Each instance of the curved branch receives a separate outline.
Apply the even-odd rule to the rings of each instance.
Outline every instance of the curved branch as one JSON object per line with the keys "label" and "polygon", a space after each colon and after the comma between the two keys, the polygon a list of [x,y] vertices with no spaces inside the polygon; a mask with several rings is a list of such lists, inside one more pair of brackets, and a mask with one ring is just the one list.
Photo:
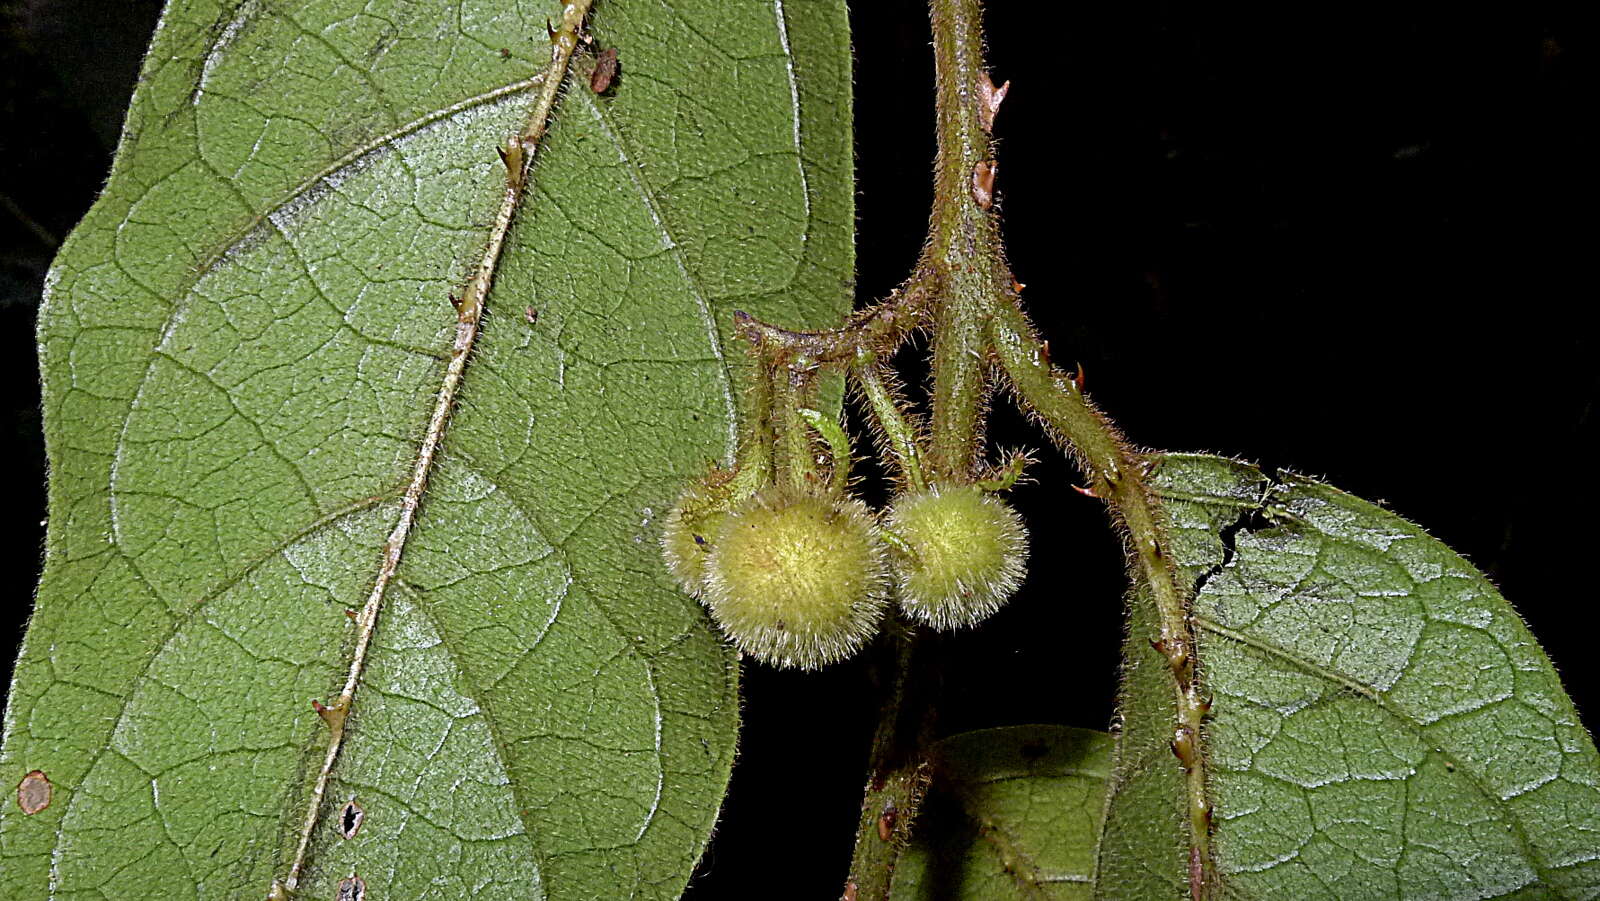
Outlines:
{"label": "curved branch", "polygon": [[807,358],[808,364],[851,364],[862,352],[886,357],[892,355],[914,330],[926,325],[926,312],[940,292],[940,279],[931,271],[920,272],[884,301],[853,314],[844,326],[837,329],[810,332],[791,330],[765,323],[742,311],[734,311],[734,332],[760,352],[784,356],[790,359]]}

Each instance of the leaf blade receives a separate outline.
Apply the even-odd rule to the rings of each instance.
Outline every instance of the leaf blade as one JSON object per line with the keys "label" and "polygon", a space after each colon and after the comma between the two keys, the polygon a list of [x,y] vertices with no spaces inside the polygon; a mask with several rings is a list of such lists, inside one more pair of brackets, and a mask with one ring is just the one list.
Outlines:
{"label": "leaf blade", "polygon": [[[1551,666],[1513,610],[1467,562],[1398,516],[1312,480],[1291,475],[1275,482],[1246,464],[1199,455],[1166,455],[1155,476],[1172,520],[1175,554],[1186,574],[1202,585],[1194,605],[1202,672],[1217,700],[1204,737],[1212,765],[1218,867],[1227,897],[1583,897],[1595,890],[1593,852],[1600,843],[1600,760]],[[1130,764],[1124,774],[1129,785],[1156,781]],[[1145,830],[1144,848],[1161,847],[1160,830]],[[1144,809],[1175,803],[1156,792]],[[1113,799],[1129,818],[1139,805]],[[1182,897],[1181,891],[1139,897]],[[1166,848],[1182,839],[1168,832]]]}
{"label": "leaf blade", "polygon": [[940,741],[932,752],[937,767],[931,794],[920,814],[910,844],[897,861],[891,898],[900,901],[930,898],[955,899],[1086,899],[1091,897],[1097,846],[1114,741],[1104,733],[1067,727],[1041,725],[992,728],[959,734]]}
{"label": "leaf blade", "polygon": [[[41,321],[53,481],[47,570],[5,721],[4,768],[34,759],[57,781],[56,803],[31,818],[8,806],[0,821],[1,885],[17,897],[111,885],[123,896],[259,895],[283,864],[323,727],[305,701],[331,697],[349,647],[347,609],[361,604],[448,349],[451,292],[474,257],[503,176],[492,149],[526,117],[529,66],[547,56],[543,17],[475,4],[410,6],[382,21],[328,4],[198,3],[172,6],[158,31],[108,192],[63,253]],[[667,105],[632,100],[648,84],[719,98],[737,81],[763,156],[789,165],[732,174],[689,199],[603,194],[571,177],[596,131],[561,113],[506,259],[456,417],[376,644],[314,849],[311,887],[326,894],[351,872],[394,896],[510,889],[566,897],[675,894],[705,839],[728,773],[736,712],[733,661],[700,616],[658,573],[651,530],[683,477],[728,449],[728,379],[711,322],[723,308],[683,302],[701,284],[730,285],[715,244],[746,224],[801,276],[721,292],[716,301],[814,325],[846,309],[850,256],[848,153],[848,58],[839,3],[788,22],[780,5],[698,8],[706,41],[753,51],[737,73],[728,62],[661,69],[666,40],[689,29],[660,8],[603,6],[593,33],[623,51],[624,80],[614,97],[569,96],[611,116],[613,177],[673,159],[657,138]],[[629,237],[621,222],[650,223],[652,198],[681,259],[662,278],[633,279],[662,255],[663,236],[635,227],[648,252],[614,267],[538,265]],[[353,839],[338,837],[333,813],[351,795],[366,800],[367,820]],[[446,748],[451,767],[422,766]],[[537,302],[539,332],[521,311]],[[419,848],[443,863],[417,866]]]}

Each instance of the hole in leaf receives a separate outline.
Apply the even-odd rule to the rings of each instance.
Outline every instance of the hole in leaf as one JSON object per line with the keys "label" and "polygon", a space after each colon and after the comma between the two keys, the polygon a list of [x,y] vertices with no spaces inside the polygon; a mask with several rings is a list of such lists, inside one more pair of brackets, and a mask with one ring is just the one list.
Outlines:
{"label": "hole in leaf", "polygon": [[339,884],[335,901],[364,901],[366,887],[364,881],[358,876],[353,875],[342,880]]}
{"label": "hole in leaf", "polygon": [[352,799],[341,808],[339,820],[339,828],[342,836],[347,840],[353,838],[359,830],[365,819],[365,811],[357,802]]}
{"label": "hole in leaf", "polygon": [[47,776],[40,770],[35,770],[28,773],[19,784],[17,790],[17,803],[23,813],[30,816],[43,810],[49,806],[52,800],[53,786]]}

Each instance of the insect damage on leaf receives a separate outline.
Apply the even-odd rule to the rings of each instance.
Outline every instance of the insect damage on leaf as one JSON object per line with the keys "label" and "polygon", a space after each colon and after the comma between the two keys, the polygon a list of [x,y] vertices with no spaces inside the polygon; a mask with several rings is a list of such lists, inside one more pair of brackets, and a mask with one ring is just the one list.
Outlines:
{"label": "insect damage on leaf", "polygon": [[17,790],[17,802],[20,809],[26,814],[31,816],[47,808],[51,803],[53,792],[53,785],[44,772],[34,769],[26,775],[19,784]]}
{"label": "insect damage on leaf", "polygon": [[352,840],[359,831],[365,819],[365,811],[353,798],[341,808],[339,819],[339,829],[343,838]]}

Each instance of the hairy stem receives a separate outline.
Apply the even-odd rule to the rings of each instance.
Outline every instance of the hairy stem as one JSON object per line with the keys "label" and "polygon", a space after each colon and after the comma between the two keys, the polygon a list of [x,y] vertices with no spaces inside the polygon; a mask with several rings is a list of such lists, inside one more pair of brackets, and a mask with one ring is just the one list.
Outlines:
{"label": "hairy stem", "polygon": [[991,211],[994,167],[991,141],[980,100],[980,85],[989,83],[983,64],[980,9],[976,0],[933,0],[930,5],[935,67],[937,154],[934,175],[934,202],[923,266],[939,272],[946,290],[941,293],[934,314],[931,469],[936,480],[968,480],[976,473],[986,392],[983,338],[985,309],[998,286],[1007,283],[997,223]]}
{"label": "hairy stem", "polygon": [[933,737],[936,708],[932,697],[937,691],[937,669],[930,665],[935,640],[922,629],[892,629],[888,640],[894,643],[888,695],[880,713],[874,737],[851,865],[842,897],[858,901],[885,901],[889,898],[895,866],[909,838],[912,823],[924,797],[931,775],[931,765],[925,753]]}
{"label": "hairy stem", "polygon": [[[993,297],[1011,283],[991,206],[994,168],[988,127],[993,108],[985,115],[980,86],[990,84],[982,62],[981,15],[976,0],[930,0],[930,14],[935,59],[937,152],[929,238],[909,287],[934,286],[930,304],[910,310],[933,324],[931,445],[927,459],[916,464],[919,481],[971,481],[978,473],[988,386],[985,324]],[[895,861],[910,829],[929,776],[924,750],[932,735],[932,710],[915,720],[917,728],[904,727],[907,706],[903,681],[915,655],[907,646],[891,701],[880,720],[846,896],[875,901],[887,898]],[[888,391],[874,397],[871,365],[857,368],[866,394],[875,411],[898,410]],[[893,444],[898,413],[879,412],[879,420]],[[908,429],[898,429],[906,442],[905,460],[917,459]],[[852,350],[866,356],[877,349],[859,339]],[[856,335],[848,327],[836,334],[847,339]]]}
{"label": "hairy stem", "polygon": [[773,403],[772,377],[764,362],[753,363],[760,375],[748,380],[746,397],[749,414],[747,421],[741,424],[736,462],[736,496],[742,499],[755,494],[760,488],[773,480],[774,467],[770,420]]}
{"label": "hairy stem", "polygon": [[813,409],[806,408],[798,411],[802,418],[818,434],[829,449],[831,462],[828,490],[835,496],[843,494],[849,485],[852,460],[852,452],[849,437],[836,419]]}
{"label": "hairy stem", "polygon": [[901,412],[901,405],[897,393],[891,385],[883,364],[874,361],[860,366],[855,370],[855,376],[871,413],[888,448],[893,454],[907,488],[919,491],[927,489],[927,484],[921,462],[916,432]]}
{"label": "hairy stem", "polygon": [[1004,371],[1021,402],[1043,422],[1055,441],[1074,455],[1091,482],[1090,492],[1106,501],[1125,530],[1135,577],[1148,589],[1158,611],[1160,633],[1151,642],[1166,659],[1172,673],[1177,715],[1171,747],[1185,770],[1188,826],[1190,834],[1190,889],[1195,901],[1214,880],[1209,841],[1211,815],[1206,790],[1206,761],[1200,747],[1201,725],[1208,707],[1195,676],[1194,642],[1186,595],[1175,576],[1175,563],[1166,551],[1165,518],[1154,493],[1145,480],[1145,460],[1089,402],[1075,381],[1050,365],[1045,349],[1020,309],[1011,301],[996,304],[991,324],[991,342]]}
{"label": "hairy stem", "polygon": [[790,330],[762,322],[741,311],[734,312],[735,332],[758,350],[769,351],[780,349],[805,357],[820,365],[853,364],[860,353],[871,353],[886,357],[893,354],[915,329],[926,323],[926,313],[940,289],[937,273],[920,269],[916,274],[884,301],[856,312],[842,328],[813,332]]}
{"label": "hairy stem", "polygon": [[772,403],[770,420],[773,433],[774,460],[776,465],[776,481],[797,492],[804,492],[808,487],[810,478],[816,469],[813,454],[811,437],[800,411],[808,406],[807,376],[780,364],[771,371]]}

